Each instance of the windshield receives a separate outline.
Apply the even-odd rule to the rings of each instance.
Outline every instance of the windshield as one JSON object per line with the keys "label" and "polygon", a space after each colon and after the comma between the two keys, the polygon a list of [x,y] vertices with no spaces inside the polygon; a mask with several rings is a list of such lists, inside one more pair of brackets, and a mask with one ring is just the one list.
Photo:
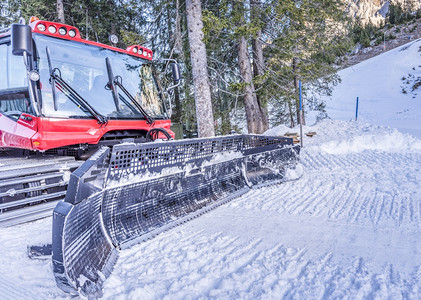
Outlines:
{"label": "windshield", "polygon": [[71,41],[66,41],[42,35],[35,35],[40,76],[40,86],[42,97],[42,112],[44,116],[59,117],[71,117],[78,118],[91,117],[93,116],[82,109],[58,88],[56,88],[56,96],[57,110],[54,109],[52,90],[49,80],[49,68],[46,51],[47,45],[51,54],[52,68],[57,68],[63,79],[99,113],[109,118],[115,118],[144,119],[143,115],[123,92],[119,89],[119,109],[118,111],[111,92],[107,86],[108,77],[105,59],[108,57],[115,76],[121,76],[123,85],[149,115],[155,118],[166,118],[165,111],[158,90],[158,83],[154,75],[152,64],[142,59],[99,47]]}

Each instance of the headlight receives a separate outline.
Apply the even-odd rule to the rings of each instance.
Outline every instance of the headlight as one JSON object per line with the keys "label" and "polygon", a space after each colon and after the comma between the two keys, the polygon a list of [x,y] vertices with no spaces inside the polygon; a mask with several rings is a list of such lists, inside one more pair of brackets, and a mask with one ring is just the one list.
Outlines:
{"label": "headlight", "polygon": [[40,78],[40,76],[38,72],[34,71],[30,71],[28,75],[30,76],[28,76],[31,81],[35,81],[34,82],[39,80]]}
{"label": "headlight", "polygon": [[48,27],[48,31],[53,34],[57,32],[57,31],[56,27],[55,27],[51,25],[51,26]]}
{"label": "headlight", "polygon": [[45,31],[46,29],[45,25],[41,23],[37,24],[37,29],[40,31]]}
{"label": "headlight", "polygon": [[68,35],[73,38],[74,37],[76,36],[76,31],[74,29],[70,29],[72,30],[69,30]]}
{"label": "headlight", "polygon": [[61,27],[61,29],[60,27],[58,31],[60,35],[64,35],[68,32],[67,31],[65,27]]}

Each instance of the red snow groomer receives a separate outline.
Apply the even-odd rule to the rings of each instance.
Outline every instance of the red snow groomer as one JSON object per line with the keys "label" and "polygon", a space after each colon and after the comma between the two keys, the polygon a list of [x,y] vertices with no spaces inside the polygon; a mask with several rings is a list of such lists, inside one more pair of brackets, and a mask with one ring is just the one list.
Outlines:
{"label": "red snow groomer", "polygon": [[[152,62],[152,50],[134,44],[125,50],[81,39],[79,31],[71,26],[45,21],[35,20],[28,25],[14,24],[12,28],[0,34],[0,156],[0,225],[9,225],[50,214],[57,201],[64,198],[68,174],[81,164],[74,159],[86,159],[102,146],[111,146],[123,141],[144,142],[160,138],[174,138],[167,110],[163,104],[163,92],[159,84]],[[180,81],[177,65],[173,69],[176,82]]]}
{"label": "red snow groomer", "polygon": [[[39,248],[45,253],[52,249],[53,269],[58,287],[68,293],[81,294],[90,298],[102,297],[102,283],[109,275],[121,249],[154,236],[160,232],[212,209],[254,188],[283,181],[286,168],[295,166],[300,148],[290,138],[255,135],[236,135],[173,141],[174,134],[170,130],[169,112],[165,108],[162,90],[154,70],[151,51],[139,45],[130,46],[125,50],[81,39],[78,30],[71,26],[45,21],[35,20],[28,25],[16,24],[0,34],[0,151],[0,224],[7,225],[53,214],[52,246]],[[174,64],[172,69],[175,86],[180,82],[178,65]]]}

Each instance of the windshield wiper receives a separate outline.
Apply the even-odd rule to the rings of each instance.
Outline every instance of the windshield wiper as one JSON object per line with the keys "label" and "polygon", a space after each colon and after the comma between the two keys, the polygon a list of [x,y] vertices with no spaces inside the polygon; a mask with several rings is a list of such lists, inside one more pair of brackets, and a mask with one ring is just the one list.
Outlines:
{"label": "windshield wiper", "polygon": [[57,111],[56,85],[58,86],[65,96],[78,106],[81,110],[92,115],[98,122],[98,124],[103,124],[107,125],[108,121],[107,117],[100,114],[62,78],[60,69],[52,67],[50,52],[47,45],[46,50],[50,73],[50,83],[52,86],[53,99],[54,105],[54,109]]}
{"label": "windshield wiper", "polygon": [[108,57],[105,58],[108,76],[108,80],[109,80],[107,85],[110,89],[112,93],[116,108],[117,112],[120,112],[119,98],[117,88],[114,82],[114,77],[111,65]]}
{"label": "windshield wiper", "polygon": [[[147,124],[148,124],[152,125],[155,121],[143,108],[139,103],[127,90],[122,83],[122,77],[118,75],[117,76],[113,76],[113,74],[110,62],[108,57],[107,56],[106,61],[108,76],[109,80],[108,85],[112,92],[116,106],[119,105],[119,98],[118,94],[117,87],[121,89],[123,92],[135,106],[140,112],[146,120]],[[123,100],[127,106],[127,102]],[[119,109],[117,106],[117,110],[119,111]]]}

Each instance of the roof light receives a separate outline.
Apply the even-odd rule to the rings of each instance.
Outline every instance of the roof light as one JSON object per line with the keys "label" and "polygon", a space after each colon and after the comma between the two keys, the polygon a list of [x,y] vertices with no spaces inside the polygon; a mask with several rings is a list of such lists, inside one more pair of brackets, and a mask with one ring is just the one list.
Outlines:
{"label": "roof light", "polygon": [[35,33],[36,32],[41,32],[41,33],[54,35],[58,37],[67,38],[74,38],[79,39],[81,38],[78,29],[72,26],[67,25],[54,22],[36,20],[29,24],[29,25]]}
{"label": "roof light", "polygon": [[68,35],[73,38],[74,37],[76,36],[76,31],[74,29],[70,29],[72,30],[69,30]]}
{"label": "roof light", "polygon": [[55,27],[51,25],[48,27],[48,31],[53,34],[57,32],[57,31],[56,27]]}
{"label": "roof light", "polygon": [[32,23],[39,20],[39,18],[35,16],[32,16],[29,21],[29,23]]}
{"label": "roof light", "polygon": [[113,44],[114,44],[114,45],[118,43],[118,39],[117,35],[113,34],[112,33],[109,37],[109,41]]}
{"label": "roof light", "polygon": [[46,26],[42,23],[38,23],[37,25],[37,29],[40,31],[45,31],[46,30]]}
{"label": "roof light", "polygon": [[67,33],[67,29],[64,27],[60,27],[58,31],[60,35],[65,35]]}
{"label": "roof light", "polygon": [[127,53],[133,55],[144,58],[145,59],[152,60],[153,54],[153,53],[151,50],[139,45],[132,45],[126,48]]}

